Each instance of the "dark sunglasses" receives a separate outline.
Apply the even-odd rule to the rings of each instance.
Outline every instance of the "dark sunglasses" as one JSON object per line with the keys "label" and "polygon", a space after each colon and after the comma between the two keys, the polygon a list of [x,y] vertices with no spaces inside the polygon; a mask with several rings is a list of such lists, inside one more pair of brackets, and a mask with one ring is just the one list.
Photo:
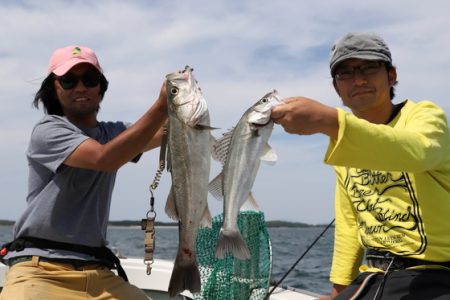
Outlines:
{"label": "dark sunglasses", "polygon": [[79,76],[77,76],[73,74],[69,73],[62,76],[58,77],[57,78],[62,88],[67,90],[70,89],[74,88],[79,83],[80,79],[81,81],[85,87],[90,88],[96,87],[101,81],[101,74],[97,72],[87,72]]}

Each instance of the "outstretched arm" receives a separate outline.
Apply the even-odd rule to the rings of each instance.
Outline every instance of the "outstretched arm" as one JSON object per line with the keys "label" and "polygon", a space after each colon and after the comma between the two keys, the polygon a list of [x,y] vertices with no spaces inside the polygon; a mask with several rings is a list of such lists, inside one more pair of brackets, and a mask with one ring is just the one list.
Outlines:
{"label": "outstretched arm", "polygon": [[130,161],[140,153],[160,145],[161,144],[162,128],[167,119],[167,101],[166,97],[165,82],[163,84],[158,98],[150,108],[138,121],[112,140],[105,144],[101,144],[93,139],[88,139],[79,145],[63,163],[72,167],[85,168],[103,171],[117,171],[121,166]]}

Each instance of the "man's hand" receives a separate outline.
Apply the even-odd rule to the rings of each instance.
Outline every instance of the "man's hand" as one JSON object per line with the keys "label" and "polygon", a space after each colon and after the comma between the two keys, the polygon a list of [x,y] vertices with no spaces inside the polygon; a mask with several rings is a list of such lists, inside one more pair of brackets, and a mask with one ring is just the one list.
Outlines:
{"label": "man's hand", "polygon": [[334,139],[337,139],[338,127],[338,114],[336,109],[323,104],[315,100],[303,97],[292,97],[283,100],[283,103],[277,106],[272,109],[272,118],[274,122],[283,126],[286,132],[295,134],[308,135],[319,133],[322,133],[327,135]]}

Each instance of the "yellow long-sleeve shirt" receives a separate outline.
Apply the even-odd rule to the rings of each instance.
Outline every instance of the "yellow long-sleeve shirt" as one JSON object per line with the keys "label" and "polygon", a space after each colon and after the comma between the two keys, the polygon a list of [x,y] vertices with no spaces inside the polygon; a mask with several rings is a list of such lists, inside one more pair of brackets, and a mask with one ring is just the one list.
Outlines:
{"label": "yellow long-sleeve shirt", "polygon": [[348,285],[357,273],[365,249],[370,248],[389,251],[393,253],[419,259],[434,261],[450,261],[450,136],[447,119],[443,110],[429,101],[415,102],[408,99],[396,117],[387,125],[372,124],[338,108],[339,131],[337,140],[331,140],[325,158],[326,163],[334,166],[336,174],[335,217],[336,217],[335,244],[330,279],[334,283]]}

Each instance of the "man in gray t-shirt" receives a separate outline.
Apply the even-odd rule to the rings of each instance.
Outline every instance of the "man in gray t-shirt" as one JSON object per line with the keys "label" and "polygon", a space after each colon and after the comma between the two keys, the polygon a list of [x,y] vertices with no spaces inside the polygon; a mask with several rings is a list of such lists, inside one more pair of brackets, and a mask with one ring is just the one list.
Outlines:
{"label": "man in gray t-shirt", "polygon": [[[117,260],[106,246],[106,233],[112,194],[117,170],[128,161],[137,161],[141,153],[159,146],[161,142],[162,127],[167,118],[167,106],[165,84],[161,89],[159,97],[147,112],[133,125],[122,122],[102,122],[97,120],[98,110],[108,85],[95,53],[90,48],[79,46],[69,46],[55,50],[50,60],[47,77],[36,95],[33,103],[35,107],[44,106],[46,114],[34,127],[27,152],[29,171],[27,206],[25,211],[16,223],[14,229],[14,242],[1,251],[2,258],[10,267],[0,299],[28,299],[38,295],[43,299],[86,299],[88,294],[91,299],[148,299],[140,290],[126,282],[126,275],[122,274]],[[124,280],[108,269],[117,267]],[[91,280],[95,273],[97,277]]]}

